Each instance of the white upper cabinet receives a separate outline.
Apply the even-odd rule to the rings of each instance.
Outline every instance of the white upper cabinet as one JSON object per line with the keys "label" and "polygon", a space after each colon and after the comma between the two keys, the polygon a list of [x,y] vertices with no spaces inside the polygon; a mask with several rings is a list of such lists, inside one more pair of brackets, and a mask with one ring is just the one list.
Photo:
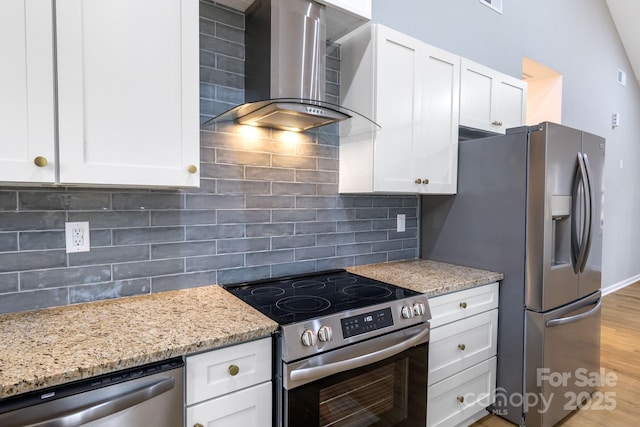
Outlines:
{"label": "white upper cabinet", "polygon": [[382,130],[372,134],[357,135],[340,139],[340,193],[399,193],[452,194],[456,192],[460,58],[381,25],[364,26],[341,39],[341,104],[371,118],[382,126]]}
{"label": "white upper cabinet", "polygon": [[[163,187],[199,185],[199,113],[198,2],[194,0],[111,0],[107,2],[86,0],[68,0],[55,2],[55,15],[51,15],[51,2],[34,0],[18,1],[28,13],[30,8],[37,9],[37,17],[49,25],[42,27],[28,15],[22,20],[26,43],[39,36],[50,49],[30,52],[29,46],[16,46],[16,37],[11,38],[12,56],[26,55],[26,79],[17,69],[14,76],[3,76],[1,84],[6,84],[8,77],[25,88],[16,97],[26,99],[31,106],[31,92],[57,93],[57,105],[47,98],[34,101],[38,114],[48,106],[47,119],[40,117],[37,124],[46,124],[40,131],[48,135],[37,139],[43,142],[42,154],[35,153],[31,134],[14,132],[11,138],[2,137],[2,167],[7,162],[3,152],[27,145],[28,152],[18,153],[31,170],[34,155],[48,158],[48,164],[40,169],[57,178],[55,182],[62,185],[92,185]],[[53,179],[26,179],[19,173],[4,176],[4,171],[1,181],[51,183]],[[46,86],[43,82],[52,66],[32,69],[30,60],[57,65],[56,81],[49,77]],[[31,109],[13,114],[19,116],[17,121],[31,126],[34,120]],[[55,152],[54,110],[57,114],[58,163]],[[0,108],[5,109],[4,100],[0,100]],[[52,31],[55,16],[55,38]],[[18,32],[21,28],[12,28],[8,30]],[[3,35],[1,43],[9,43]],[[8,8],[4,2],[0,8]],[[52,52],[55,40],[55,56]]]}
{"label": "white upper cabinet", "polygon": [[526,120],[526,108],[527,86],[526,82],[491,69],[466,59],[462,57],[461,65],[460,118],[460,125],[477,129],[504,134],[506,129],[524,125]]}
{"label": "white upper cabinet", "polygon": [[[1,0],[0,5],[0,76],[0,181],[17,181],[27,183],[55,183],[54,98],[54,83],[52,29],[52,1]],[[37,166],[34,161],[37,157],[41,166]],[[49,165],[44,166],[45,159]]]}

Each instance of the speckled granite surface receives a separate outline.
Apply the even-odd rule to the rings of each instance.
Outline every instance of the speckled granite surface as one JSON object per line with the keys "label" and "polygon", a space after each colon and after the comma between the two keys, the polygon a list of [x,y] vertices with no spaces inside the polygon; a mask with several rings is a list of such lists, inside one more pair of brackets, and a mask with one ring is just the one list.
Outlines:
{"label": "speckled granite surface", "polygon": [[404,287],[433,296],[461,290],[495,282],[503,279],[504,274],[428,260],[419,259],[415,260],[401,261],[352,267],[346,269],[353,273]]}
{"label": "speckled granite surface", "polygon": [[276,323],[245,304],[218,286],[208,286],[197,288],[19,313],[0,315],[0,398],[118,370],[270,335],[278,327]]}

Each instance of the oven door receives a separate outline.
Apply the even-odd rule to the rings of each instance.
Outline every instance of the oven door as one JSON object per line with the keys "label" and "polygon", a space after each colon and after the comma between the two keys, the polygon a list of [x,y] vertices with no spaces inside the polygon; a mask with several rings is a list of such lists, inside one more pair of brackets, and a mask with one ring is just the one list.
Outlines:
{"label": "oven door", "polygon": [[425,323],[345,347],[301,361],[283,365],[283,413],[285,426],[359,426],[426,426],[426,402],[429,325]]}

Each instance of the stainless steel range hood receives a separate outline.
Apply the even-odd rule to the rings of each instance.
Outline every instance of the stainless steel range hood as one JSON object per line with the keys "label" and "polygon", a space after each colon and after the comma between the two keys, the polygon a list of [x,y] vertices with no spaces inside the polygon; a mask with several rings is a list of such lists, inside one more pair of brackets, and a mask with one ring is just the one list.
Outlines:
{"label": "stainless steel range hood", "polygon": [[326,39],[325,6],[310,0],[257,0],[247,9],[245,22],[246,30],[245,97],[247,102],[224,113],[212,120],[216,123],[228,122],[293,131],[302,131],[333,123],[340,122],[339,131],[342,136],[375,131],[381,129],[378,125],[358,113],[325,100],[326,54]]}

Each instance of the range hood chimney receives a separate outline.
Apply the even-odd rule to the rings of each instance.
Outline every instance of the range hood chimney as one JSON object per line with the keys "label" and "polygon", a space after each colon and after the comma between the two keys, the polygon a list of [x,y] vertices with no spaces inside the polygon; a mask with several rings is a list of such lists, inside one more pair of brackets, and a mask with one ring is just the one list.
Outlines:
{"label": "range hood chimney", "polygon": [[378,130],[379,126],[360,114],[325,100],[326,52],[326,37],[325,6],[310,0],[257,0],[247,9],[245,23],[246,29],[245,96],[246,103],[230,110],[213,119],[217,123],[231,121],[241,124],[294,131],[302,131],[340,121],[340,132],[342,136]]}

